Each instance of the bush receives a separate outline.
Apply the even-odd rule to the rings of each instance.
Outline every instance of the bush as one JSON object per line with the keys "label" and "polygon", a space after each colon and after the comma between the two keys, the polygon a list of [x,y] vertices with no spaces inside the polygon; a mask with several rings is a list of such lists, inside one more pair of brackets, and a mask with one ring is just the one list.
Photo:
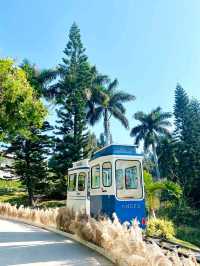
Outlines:
{"label": "bush", "polygon": [[157,213],[159,217],[165,217],[168,219],[173,221],[176,225],[177,226],[185,225],[190,226],[194,226],[194,220],[196,224],[200,224],[200,211],[196,209],[191,208],[183,199],[182,201],[176,202],[165,202],[165,204],[163,204],[162,208],[159,209],[158,213]]}
{"label": "bush", "polygon": [[176,232],[176,237],[182,240],[190,242],[200,247],[200,228],[197,228],[185,226],[179,226],[181,227],[177,227]]}
{"label": "bush", "polygon": [[148,220],[146,232],[148,236],[155,237],[161,237],[166,239],[170,239],[175,235],[175,231],[174,226],[172,222],[168,220],[155,218],[151,218]]}

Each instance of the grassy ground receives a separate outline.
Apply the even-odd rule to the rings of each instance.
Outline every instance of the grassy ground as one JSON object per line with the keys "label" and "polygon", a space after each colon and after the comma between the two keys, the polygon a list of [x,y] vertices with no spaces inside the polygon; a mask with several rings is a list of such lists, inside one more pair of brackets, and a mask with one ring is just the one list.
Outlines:
{"label": "grassy ground", "polygon": [[[17,205],[18,206],[22,205],[27,206],[27,199],[28,199],[26,191],[24,187],[19,180],[15,181],[16,180],[10,181],[0,179],[0,202],[7,202],[13,205]],[[65,206],[65,201],[53,200],[41,200],[36,202],[36,207],[43,208],[50,208],[61,207]]]}
{"label": "grassy ground", "polygon": [[16,180],[10,181],[0,179],[0,202],[8,202],[12,204],[13,205],[18,205],[16,206],[22,205],[26,205],[27,203],[27,194],[24,188],[19,180],[15,181]]}

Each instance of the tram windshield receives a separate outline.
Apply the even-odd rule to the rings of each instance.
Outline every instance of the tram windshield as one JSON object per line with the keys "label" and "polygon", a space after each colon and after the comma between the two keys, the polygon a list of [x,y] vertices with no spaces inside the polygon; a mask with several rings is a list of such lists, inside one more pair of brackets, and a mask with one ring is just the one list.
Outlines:
{"label": "tram windshield", "polygon": [[139,161],[127,160],[117,160],[116,163],[116,181],[117,197],[122,199],[127,198],[133,198],[138,199],[142,198],[143,194],[142,182],[141,165]]}

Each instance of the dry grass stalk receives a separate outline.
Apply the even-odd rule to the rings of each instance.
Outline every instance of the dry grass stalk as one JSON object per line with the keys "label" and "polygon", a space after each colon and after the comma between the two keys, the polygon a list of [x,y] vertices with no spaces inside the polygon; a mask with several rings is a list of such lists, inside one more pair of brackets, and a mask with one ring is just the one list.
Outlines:
{"label": "dry grass stalk", "polygon": [[108,251],[116,260],[119,265],[126,266],[196,266],[197,264],[195,258],[180,258],[176,253],[168,252],[164,252],[160,247],[155,244],[148,244],[143,241],[142,231],[139,227],[136,221],[131,225],[127,223],[120,224],[115,214],[112,222],[110,219],[104,218],[99,219],[98,221],[90,217],[85,212],[77,213],[72,209],[63,208],[57,209],[45,209],[47,210],[25,208],[24,205],[18,208],[7,203],[0,203],[0,215],[7,217],[12,217],[38,223],[49,226],[52,226],[61,230],[78,235],[82,239],[92,242]]}

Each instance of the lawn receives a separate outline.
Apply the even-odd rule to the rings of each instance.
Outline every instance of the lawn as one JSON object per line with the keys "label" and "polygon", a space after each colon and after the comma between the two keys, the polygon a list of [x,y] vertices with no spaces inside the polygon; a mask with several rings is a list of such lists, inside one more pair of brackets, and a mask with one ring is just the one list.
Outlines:
{"label": "lawn", "polygon": [[[22,184],[20,180],[15,180],[9,181],[0,179],[0,202],[7,202],[13,205],[17,205],[18,206],[22,205],[27,206],[27,200],[28,198],[27,193],[25,188]],[[49,208],[62,207],[66,205],[65,200],[58,200],[45,199],[41,200],[37,200],[36,203],[36,207],[43,208]]]}
{"label": "lawn", "polygon": [[22,205],[27,205],[27,194],[25,190],[25,189],[19,180],[14,180],[10,181],[0,179],[0,202],[9,202],[10,204],[19,206]]}

